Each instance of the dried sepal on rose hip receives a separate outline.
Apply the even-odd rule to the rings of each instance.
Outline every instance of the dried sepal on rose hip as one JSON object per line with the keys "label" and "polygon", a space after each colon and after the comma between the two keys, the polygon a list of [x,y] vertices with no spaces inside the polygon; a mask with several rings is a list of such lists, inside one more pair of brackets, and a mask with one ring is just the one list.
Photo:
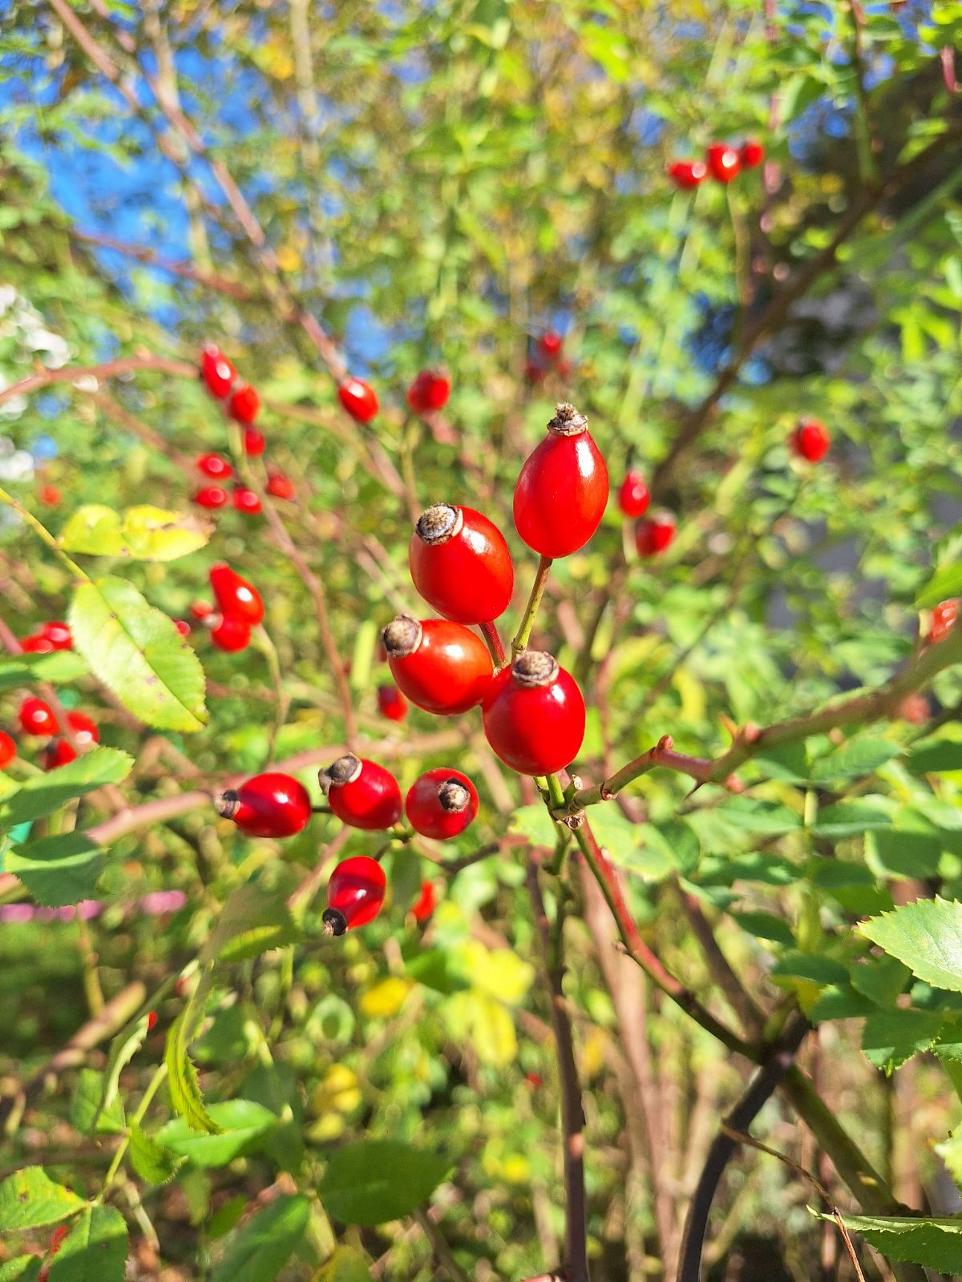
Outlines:
{"label": "dried sepal on rose hip", "polygon": [[312,813],[311,799],[306,789],[296,778],[281,772],[266,772],[252,777],[235,788],[222,791],[215,799],[215,807],[221,816],[234,822],[239,829],[249,836],[280,838],[292,836],[303,830],[309,821]]}
{"label": "dried sepal on rose hip", "polygon": [[399,785],[393,775],[379,764],[348,753],[339,758],[327,768],[319,772],[319,781],[334,815],[349,826],[367,830],[382,830],[392,827],[400,818],[403,806]]}
{"label": "dried sepal on rose hip", "polygon": [[361,855],[349,857],[338,864],[332,873],[327,888],[327,907],[322,916],[325,934],[341,937],[348,930],[367,924],[377,916],[383,904],[386,890],[386,878],[381,865],[373,858]]}
{"label": "dried sepal on rose hip", "polygon": [[483,708],[484,731],[491,749],[508,766],[522,774],[545,775],[569,766],[580,750],[585,733],[586,711],[583,697],[575,680],[546,652],[526,650],[495,677]]}
{"label": "dried sepal on rose hip", "polygon": [[514,496],[514,518],[518,533],[527,545],[544,557],[551,559],[571,554],[586,545],[600,523],[609,497],[609,479],[605,461],[587,429],[588,421],[571,403],[564,402],[557,405],[555,416],[549,421],[547,434],[522,465]]}
{"label": "dried sepal on rose hip", "polygon": [[436,504],[424,511],[417,521],[409,543],[409,567],[414,585],[421,596],[447,619],[466,624],[476,624],[493,621],[507,609],[513,592],[514,576],[510,553],[503,535],[487,517],[470,507],[447,504]]}
{"label": "dried sepal on rose hip", "polygon": [[490,685],[493,669],[490,655],[482,640],[462,624],[447,620],[416,620],[404,614],[394,619],[383,631],[382,638],[392,675],[399,689],[417,707],[437,715],[456,715],[467,711],[480,703]]}
{"label": "dried sepal on rose hip", "polygon": [[405,802],[405,813],[413,829],[421,835],[438,841],[449,840],[459,835],[475,820],[478,810],[478,794],[472,781],[461,772],[450,768],[434,768],[422,774],[409,790]]}

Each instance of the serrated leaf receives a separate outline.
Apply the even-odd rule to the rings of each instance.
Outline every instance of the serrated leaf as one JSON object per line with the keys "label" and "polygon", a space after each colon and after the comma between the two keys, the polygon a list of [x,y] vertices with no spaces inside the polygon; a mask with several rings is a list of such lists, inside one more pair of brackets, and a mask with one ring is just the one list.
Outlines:
{"label": "serrated leaf", "polygon": [[106,578],[94,583],[84,583],[77,589],[68,613],[75,646],[87,661],[94,675],[140,720],[156,728],[195,732],[203,728],[207,717],[204,701],[204,673],[194,652],[166,615],[149,605],[133,585],[116,578]]}
{"label": "serrated leaf", "polygon": [[118,783],[127,777],[133,765],[133,759],[129,754],[112,748],[97,747],[55,770],[28,778],[14,794],[6,799],[0,809],[0,823],[5,828],[37,819],[55,811],[71,800],[110,783]]}
{"label": "serrated leaf", "polygon": [[863,735],[851,738],[830,753],[817,759],[812,763],[811,776],[813,781],[822,783],[867,776],[901,753],[902,749],[898,745],[880,737]]}
{"label": "serrated leaf", "polygon": [[122,1215],[115,1209],[98,1205],[86,1208],[61,1245],[48,1270],[48,1282],[124,1282],[128,1243],[127,1228]]}
{"label": "serrated leaf", "polygon": [[310,1219],[310,1203],[305,1196],[295,1195],[280,1197],[255,1215],[234,1233],[224,1255],[211,1274],[211,1282],[272,1282],[304,1239]]}
{"label": "serrated leaf", "polygon": [[886,797],[872,796],[837,803],[820,810],[813,830],[816,836],[834,838],[840,838],[861,835],[868,831],[881,829],[891,825],[893,807]]}
{"label": "serrated leaf", "polygon": [[121,530],[121,518],[118,512],[104,505],[88,504],[76,509],[60,532],[58,542],[65,550],[82,554],[112,556],[121,555],[126,548]]}
{"label": "serrated leaf", "polygon": [[230,962],[257,956],[268,950],[295,942],[301,936],[281,894],[273,894],[252,883],[246,883],[233,891],[228,898],[212,932],[205,944],[200,958],[205,962],[217,959]]}
{"label": "serrated leaf", "polygon": [[101,847],[82,831],[46,837],[11,849],[6,856],[6,870],[17,876],[36,901],[45,906],[55,907],[75,904],[82,900],[92,898],[104,864]]}
{"label": "serrated leaf", "polygon": [[151,1136],[147,1134],[138,1126],[134,1125],[130,1129],[129,1155],[134,1171],[147,1184],[156,1186],[168,1183],[181,1167],[186,1159],[171,1152],[163,1147]]}
{"label": "serrated leaf", "polygon": [[100,1106],[106,1111],[110,1109],[118,1096],[120,1076],[123,1070],[143,1045],[150,1030],[150,1016],[146,1013],[133,1024],[113,1039],[104,1073],[104,1090]]}
{"label": "serrated leaf", "polygon": [[919,900],[859,924],[858,931],[905,965],[919,978],[936,987],[962,993],[962,903],[937,898],[933,900]]}
{"label": "serrated leaf", "polygon": [[884,956],[880,958],[871,958],[853,964],[850,969],[850,981],[855,990],[866,996],[879,1005],[886,1007],[894,1005],[896,999],[904,990],[910,976],[908,969],[893,957]]}
{"label": "serrated leaf", "polygon": [[60,546],[70,552],[99,556],[119,556],[152,561],[170,561],[198,550],[208,542],[213,528],[210,523],[193,514],[186,515],[148,505],[133,506],[121,514],[103,505],[92,504],[80,507],[71,516],[59,537]]}
{"label": "serrated leaf", "polygon": [[221,1167],[257,1147],[278,1125],[278,1117],[264,1106],[249,1100],[237,1099],[210,1105],[209,1115],[218,1128],[218,1134],[198,1134],[181,1118],[170,1121],[157,1131],[155,1139],[164,1149],[201,1167]]}
{"label": "serrated leaf", "polygon": [[188,1022],[192,1017],[192,1006],[188,1004],[170,1027],[166,1041],[164,1057],[168,1074],[167,1079],[169,1096],[175,1112],[185,1120],[192,1129],[214,1135],[219,1133],[220,1128],[205,1108],[201,1094],[197,1071],[188,1053]]}
{"label": "serrated leaf", "polygon": [[414,1148],[399,1141],[369,1140],[349,1145],[336,1151],[331,1155],[320,1186],[320,1193],[326,1210],[334,1218],[348,1224],[373,1226],[408,1215],[424,1203],[450,1170],[451,1164],[446,1158]]}
{"label": "serrated leaf", "polygon": [[8,1177],[0,1183],[0,1232],[16,1232],[58,1223],[78,1212],[86,1203],[69,1189],[50,1180],[41,1166],[28,1166]]}
{"label": "serrated leaf", "polygon": [[924,1011],[904,1010],[877,1011],[867,1017],[863,1028],[862,1049],[871,1063],[889,1075],[916,1054],[929,1049],[933,1045],[944,1022],[944,1018],[941,1014]]}
{"label": "serrated leaf", "polygon": [[[962,1218],[926,1218],[844,1215],[842,1219],[848,1231],[859,1234],[882,1254],[891,1259],[916,1263],[924,1267],[952,1274],[962,1273]],[[821,1219],[833,1219],[828,1214],[813,1212]]]}
{"label": "serrated leaf", "polygon": [[70,1114],[71,1124],[83,1134],[108,1133],[119,1133],[125,1129],[124,1109],[119,1098],[115,1098],[109,1107],[102,1107],[104,1091],[104,1074],[92,1068],[81,1068],[71,1101]]}

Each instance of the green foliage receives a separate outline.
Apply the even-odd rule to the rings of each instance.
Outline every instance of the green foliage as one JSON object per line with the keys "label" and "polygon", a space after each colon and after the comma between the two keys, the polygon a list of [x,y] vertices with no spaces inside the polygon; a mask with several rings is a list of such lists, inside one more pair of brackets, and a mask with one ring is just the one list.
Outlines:
{"label": "green foliage", "polygon": [[962,903],[937,898],[908,904],[860,925],[860,932],[910,969],[914,975],[940,988],[955,992],[962,992]]}
{"label": "green foliage", "polygon": [[847,1215],[842,1217],[847,1229],[862,1236],[887,1257],[899,1261],[910,1261],[954,1276],[962,1269],[962,1219],[940,1218],[917,1218]]}
{"label": "green foliage", "polygon": [[376,1225],[408,1215],[425,1201],[450,1171],[451,1163],[447,1159],[395,1141],[383,1140],[367,1140],[338,1149],[329,1159],[319,1191],[329,1214],[347,1224]]}
{"label": "green foliage", "polygon": [[123,1216],[113,1207],[94,1206],[85,1208],[60,1246],[49,1268],[50,1282],[123,1282],[128,1249],[128,1234]]}
{"label": "green foliage", "polygon": [[272,1282],[301,1243],[307,1230],[310,1217],[310,1203],[303,1196],[282,1196],[258,1212],[232,1236],[224,1255],[212,1272],[212,1282]]}
{"label": "green foliage", "polygon": [[69,1189],[51,1180],[41,1166],[28,1166],[4,1179],[0,1184],[0,1233],[20,1232],[42,1226],[56,1224],[76,1214],[84,1205],[84,1201]]}

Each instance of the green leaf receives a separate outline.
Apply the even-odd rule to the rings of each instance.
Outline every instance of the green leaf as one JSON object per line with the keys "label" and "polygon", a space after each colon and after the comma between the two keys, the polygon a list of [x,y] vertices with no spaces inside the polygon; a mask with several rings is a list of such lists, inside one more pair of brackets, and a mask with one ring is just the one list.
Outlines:
{"label": "green leaf", "polygon": [[188,1022],[192,1017],[192,1006],[188,1004],[170,1027],[166,1041],[164,1057],[168,1072],[167,1082],[171,1104],[177,1114],[183,1118],[193,1130],[214,1135],[219,1133],[220,1128],[205,1108],[201,1094],[197,1071],[188,1054]]}
{"label": "green leaf", "polygon": [[71,1101],[70,1114],[71,1124],[82,1133],[90,1135],[97,1133],[119,1133],[125,1129],[125,1119],[123,1105],[119,1098],[115,1098],[109,1107],[102,1107],[105,1086],[104,1075],[93,1068],[81,1068]]}
{"label": "green leaf", "polygon": [[962,993],[962,903],[937,898],[933,900],[918,900],[860,924],[858,928],[862,934],[905,965],[919,978],[937,987]]}
{"label": "green leaf", "polygon": [[[842,1219],[848,1231],[859,1234],[882,1254],[894,1260],[916,1263],[924,1267],[952,1274],[962,1273],[962,1218],[923,1218],[845,1215]],[[821,1220],[834,1218],[823,1213],[816,1213]]]}
{"label": "green leaf", "polygon": [[49,1268],[49,1282],[124,1282],[128,1242],[127,1228],[122,1215],[111,1207],[93,1206],[86,1208],[61,1245]]}
{"label": "green leaf", "polygon": [[0,1183],[0,1232],[20,1231],[58,1223],[85,1207],[85,1202],[69,1189],[50,1180],[41,1166],[28,1166],[8,1177]]}
{"label": "green leaf", "polygon": [[82,831],[42,838],[11,850],[6,857],[6,869],[17,876],[37,902],[46,906],[70,905],[93,897],[96,885],[104,865],[101,847]]}
{"label": "green leaf", "polygon": [[35,1255],[27,1255],[25,1256],[18,1256],[0,1265],[0,1282],[35,1282],[39,1276],[41,1267],[41,1258]]}
{"label": "green leaf", "polygon": [[510,831],[526,837],[535,845],[553,848],[556,838],[555,826],[543,803],[537,803],[520,807],[513,812],[510,823]]}
{"label": "green leaf", "polygon": [[862,1048],[870,1062],[889,1075],[917,1053],[927,1050],[934,1044],[945,1018],[939,1013],[909,1010],[877,1011],[867,1018],[863,1029]]}
{"label": "green leaf", "polygon": [[373,1226],[408,1215],[426,1201],[450,1170],[451,1164],[446,1158],[416,1149],[398,1141],[368,1140],[345,1146],[331,1155],[319,1189],[329,1215],[346,1224]]}
{"label": "green leaf", "polygon": [[735,912],[731,914],[735,921],[746,931],[756,937],[792,947],[796,941],[789,927],[781,918],[765,912],[754,911],[752,912]]}
{"label": "green leaf", "polygon": [[861,835],[868,831],[877,830],[891,825],[893,807],[886,797],[872,796],[837,803],[820,810],[813,831],[817,837],[841,838]]}
{"label": "green leaf", "polygon": [[155,1137],[157,1143],[174,1155],[184,1158],[201,1167],[217,1167],[226,1165],[237,1157],[252,1150],[278,1126],[278,1116],[262,1105],[243,1098],[210,1105],[209,1115],[218,1127],[219,1134],[196,1134],[183,1118],[174,1119],[160,1128]]}
{"label": "green leaf", "polygon": [[156,1186],[165,1184],[170,1181],[183,1164],[185,1159],[174,1154],[160,1145],[155,1138],[147,1134],[137,1125],[130,1127],[130,1141],[129,1152],[131,1163],[135,1172],[145,1183]]}
{"label": "green leaf", "polygon": [[68,614],[76,648],[84,656],[97,678],[120,699],[126,708],[146,724],[159,728],[193,732],[202,729],[207,717],[204,701],[204,675],[199,661],[170,618],[150,605],[132,585],[114,577],[78,587]]}
{"label": "green leaf", "polygon": [[117,556],[154,561],[170,561],[196,551],[209,541],[214,526],[193,514],[185,515],[148,505],[132,506],[122,514],[102,505],[93,504],[80,507],[73,513],[60,534],[59,543],[67,551],[88,555]]}
{"label": "green leaf", "polygon": [[360,1251],[351,1247],[338,1246],[331,1257],[320,1270],[315,1282],[371,1282],[371,1275],[368,1258]]}
{"label": "green leaf", "polygon": [[831,958],[813,954],[808,954],[793,950],[782,957],[772,969],[771,973],[773,978],[790,978],[805,979],[822,986],[831,984],[844,983],[848,980],[848,973],[845,967]]}
{"label": "green leaf", "polygon": [[226,1252],[211,1274],[211,1282],[272,1282],[304,1239],[310,1219],[310,1204],[305,1196],[280,1196],[236,1231]]}
{"label": "green leaf", "polygon": [[907,769],[916,774],[937,773],[958,770],[962,770],[962,742],[943,738],[928,741],[917,746],[908,756],[906,761]]}
{"label": "green leaf", "polygon": [[268,950],[295,942],[299,937],[299,932],[280,892],[273,894],[252,883],[247,883],[232,891],[202,952],[202,961],[218,959],[229,962],[257,956]]}
{"label": "green leaf", "polygon": [[23,654],[0,658],[0,692],[42,681],[60,684],[73,682],[88,672],[87,665],[79,655],[72,651],[56,651],[51,653]]}
{"label": "green leaf", "polygon": [[815,760],[812,765],[811,777],[814,782],[829,782],[867,776],[901,752],[899,745],[877,736],[862,735],[850,739],[828,754]]}
{"label": "green leaf", "polygon": [[24,782],[17,792],[5,800],[0,810],[0,823],[5,827],[34,820],[54,812],[67,802],[107,784],[120,782],[128,775],[133,765],[133,759],[129,754],[112,748],[96,747],[65,765],[47,773],[32,776]]}
{"label": "green leaf", "polygon": [[944,600],[962,595],[962,560],[954,559],[948,563],[938,567],[933,575],[919,593],[915,603],[917,608],[922,609],[931,608]]}
{"label": "green leaf", "polygon": [[850,969],[850,982],[855,989],[880,1006],[887,1007],[894,1005],[896,999],[904,990],[910,976],[909,970],[893,957],[885,957],[866,959],[852,965]]}
{"label": "green leaf", "polygon": [[111,1108],[118,1096],[120,1076],[123,1070],[143,1045],[148,1035],[150,1019],[149,1014],[145,1013],[133,1024],[113,1039],[104,1074],[104,1093],[102,1099],[102,1107],[105,1111]]}
{"label": "green leaf", "polygon": [[718,808],[718,816],[738,830],[749,833],[763,835],[776,835],[793,831],[801,826],[801,818],[786,806],[745,797],[735,797],[726,800],[725,804]]}

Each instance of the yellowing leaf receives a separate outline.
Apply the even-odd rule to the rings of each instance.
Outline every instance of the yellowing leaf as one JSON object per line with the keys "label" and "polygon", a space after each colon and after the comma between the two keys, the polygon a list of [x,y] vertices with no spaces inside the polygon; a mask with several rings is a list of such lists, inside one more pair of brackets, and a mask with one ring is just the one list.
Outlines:
{"label": "yellowing leaf", "polygon": [[209,540],[213,527],[211,523],[193,514],[185,515],[148,505],[133,506],[121,514],[105,506],[93,504],[80,507],[71,516],[60,535],[59,544],[66,550],[87,555],[106,556],[121,556],[140,560],[165,562],[180,558],[203,547]]}
{"label": "yellowing leaf", "polygon": [[479,941],[471,940],[465,943],[465,972],[474,987],[508,1005],[513,1006],[520,1003],[533,982],[534,972],[532,966],[507,949],[488,950]]}
{"label": "yellowing leaf", "polygon": [[412,981],[399,977],[389,977],[377,984],[362,995],[359,1004],[361,1012],[368,1017],[377,1018],[389,1018],[399,1011],[414,985]]}
{"label": "yellowing leaf", "polygon": [[497,1067],[507,1066],[516,1058],[518,1047],[514,1025],[509,1011],[501,1003],[482,991],[474,990],[454,995],[443,1007],[454,1037],[469,1041],[478,1058],[484,1063]]}

